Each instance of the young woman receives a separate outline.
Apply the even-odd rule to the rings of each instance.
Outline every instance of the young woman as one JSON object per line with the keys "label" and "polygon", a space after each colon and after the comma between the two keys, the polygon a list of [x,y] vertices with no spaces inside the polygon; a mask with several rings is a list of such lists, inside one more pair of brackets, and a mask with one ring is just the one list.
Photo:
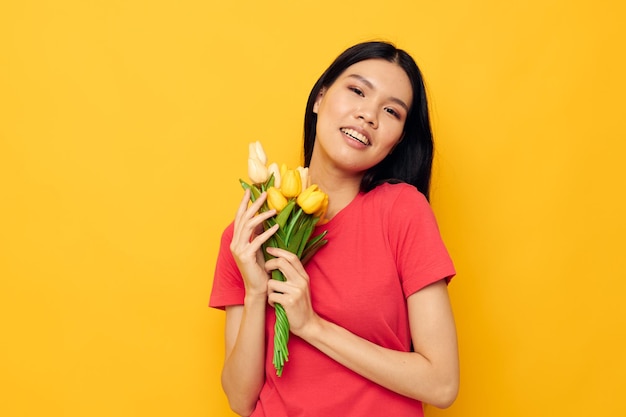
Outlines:
{"label": "young woman", "polygon": [[[456,333],[446,285],[455,273],[428,202],[433,146],[426,96],[420,71],[409,54],[385,42],[367,42],[350,47],[333,62],[313,87],[306,107],[304,153],[311,180],[330,196],[326,224],[317,227],[316,233],[328,229],[327,242],[304,267],[294,255],[279,249],[268,249],[276,258],[264,263],[259,247],[275,230],[257,233],[262,222],[275,212],[257,213],[265,197],[249,205],[249,192],[245,193],[233,223],[223,233],[210,305],[226,310],[226,356],[221,381],[232,409],[242,416],[292,417],[301,416],[335,417],[422,416],[422,401],[441,408],[449,406],[457,396],[459,378]],[[274,303],[283,304],[290,323],[289,360],[280,378],[272,366]],[[269,280],[268,271],[281,269],[287,282]]]}

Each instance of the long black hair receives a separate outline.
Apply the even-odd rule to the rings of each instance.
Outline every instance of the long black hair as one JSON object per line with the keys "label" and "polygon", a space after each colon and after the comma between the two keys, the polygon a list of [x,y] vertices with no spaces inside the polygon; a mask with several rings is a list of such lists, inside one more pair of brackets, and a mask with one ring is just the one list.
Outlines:
{"label": "long black hair", "polygon": [[366,42],[352,46],[339,55],[317,81],[311,91],[307,103],[304,124],[304,153],[305,167],[310,164],[316,136],[317,115],[312,109],[321,90],[330,87],[347,68],[356,63],[370,59],[382,59],[399,65],[406,73],[411,83],[413,91],[413,99],[405,123],[403,137],[394,150],[375,166],[367,170],[361,182],[361,190],[366,192],[385,182],[406,182],[416,187],[428,200],[429,196],[433,153],[434,148],[425,88],[421,72],[412,57],[404,51],[387,42]]}

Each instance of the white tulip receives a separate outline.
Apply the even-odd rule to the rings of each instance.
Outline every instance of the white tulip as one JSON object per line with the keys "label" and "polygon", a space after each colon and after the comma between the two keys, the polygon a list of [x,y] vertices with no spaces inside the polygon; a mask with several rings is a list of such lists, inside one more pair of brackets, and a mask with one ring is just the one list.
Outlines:
{"label": "white tulip", "polygon": [[270,164],[268,168],[269,174],[273,174],[274,176],[274,187],[279,188],[280,188],[281,182],[281,177],[280,168],[279,168],[277,163],[273,162],[275,163]]}

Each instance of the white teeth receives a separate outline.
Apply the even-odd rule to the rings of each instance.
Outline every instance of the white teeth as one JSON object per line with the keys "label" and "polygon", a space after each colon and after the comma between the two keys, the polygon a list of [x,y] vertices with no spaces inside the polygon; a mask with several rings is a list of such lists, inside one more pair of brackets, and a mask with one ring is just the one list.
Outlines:
{"label": "white teeth", "polygon": [[353,138],[357,140],[365,145],[369,145],[369,142],[367,138],[362,134],[352,129],[347,129],[343,128],[345,129],[341,129],[342,132]]}

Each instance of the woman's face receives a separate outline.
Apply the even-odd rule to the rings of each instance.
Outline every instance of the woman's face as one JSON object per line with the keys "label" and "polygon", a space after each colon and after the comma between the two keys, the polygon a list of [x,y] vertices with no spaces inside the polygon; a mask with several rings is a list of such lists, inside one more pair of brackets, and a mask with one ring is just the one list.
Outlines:
{"label": "woman's face", "polygon": [[321,91],[312,109],[317,115],[316,138],[311,162],[320,160],[352,174],[361,174],[384,159],[402,138],[405,123],[413,97],[412,87],[409,78],[399,65],[381,59],[372,59],[359,62],[347,68],[331,86]]}

